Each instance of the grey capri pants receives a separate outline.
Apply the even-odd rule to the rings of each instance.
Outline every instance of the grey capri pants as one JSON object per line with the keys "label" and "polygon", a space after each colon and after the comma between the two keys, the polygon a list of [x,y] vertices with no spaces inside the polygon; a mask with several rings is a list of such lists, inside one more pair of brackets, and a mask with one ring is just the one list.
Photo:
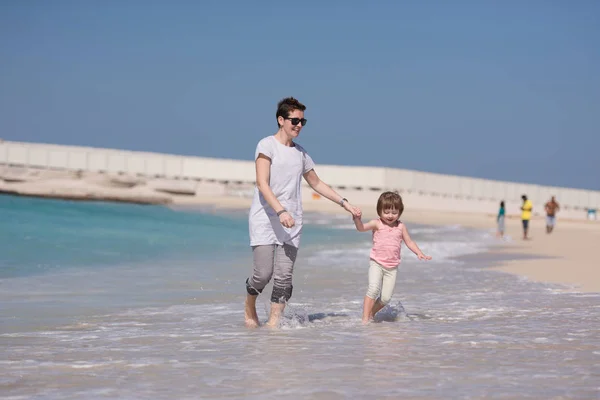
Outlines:
{"label": "grey capri pants", "polygon": [[287,244],[281,245],[274,244],[266,245],[252,246],[254,267],[252,276],[246,280],[246,288],[249,295],[256,295],[260,294],[273,276],[273,289],[271,297],[271,303],[286,303],[291,297],[293,288],[292,283],[293,268],[297,256],[298,248]]}

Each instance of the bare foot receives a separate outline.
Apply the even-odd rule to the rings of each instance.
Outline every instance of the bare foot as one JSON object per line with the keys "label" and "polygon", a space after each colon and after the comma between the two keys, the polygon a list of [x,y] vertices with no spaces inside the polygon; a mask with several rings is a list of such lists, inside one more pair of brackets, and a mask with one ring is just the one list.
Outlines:
{"label": "bare foot", "polygon": [[273,329],[276,329],[280,327],[280,315],[275,315],[271,314],[268,320],[265,324],[265,327]]}
{"label": "bare foot", "polygon": [[279,321],[270,321],[270,320],[265,323],[265,327],[269,328],[270,329],[275,329],[279,328]]}
{"label": "bare foot", "polygon": [[257,328],[260,326],[258,321],[252,319],[246,318],[245,321],[245,326],[248,328]]}
{"label": "bare foot", "polygon": [[272,328],[278,328],[279,326],[280,318],[284,311],[285,305],[285,303],[271,303],[271,307],[270,314],[269,318],[266,324],[267,327]]}

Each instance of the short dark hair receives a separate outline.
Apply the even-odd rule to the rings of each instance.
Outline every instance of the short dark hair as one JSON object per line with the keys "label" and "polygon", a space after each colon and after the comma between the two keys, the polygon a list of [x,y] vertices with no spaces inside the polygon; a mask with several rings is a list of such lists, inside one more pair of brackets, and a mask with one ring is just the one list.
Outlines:
{"label": "short dark hair", "polygon": [[505,202],[503,201],[500,202],[500,207],[505,207]]}
{"label": "short dark hair", "polygon": [[527,199],[527,197],[524,193],[521,197],[522,200],[526,201]]}
{"label": "short dark hair", "polygon": [[377,214],[381,217],[382,212],[387,209],[397,209],[399,212],[399,216],[401,216],[403,212],[404,208],[403,202],[401,196],[395,191],[388,191],[381,194],[378,200],[377,205]]}
{"label": "short dark hair", "polygon": [[292,97],[288,97],[279,101],[276,116],[278,127],[280,127],[278,120],[279,117],[288,118],[291,112],[295,110],[306,111],[306,106],[298,101],[298,100]]}

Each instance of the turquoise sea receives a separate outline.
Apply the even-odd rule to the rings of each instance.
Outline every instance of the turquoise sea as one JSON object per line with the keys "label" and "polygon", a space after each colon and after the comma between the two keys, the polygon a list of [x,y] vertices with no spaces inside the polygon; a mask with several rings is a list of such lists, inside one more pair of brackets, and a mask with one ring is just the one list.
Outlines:
{"label": "turquoise sea", "polygon": [[[496,243],[491,232],[452,226],[408,225],[413,237],[434,260],[420,263],[405,247],[393,303],[379,314],[376,323],[364,327],[360,322],[362,299],[366,290],[370,234],[355,232],[350,217],[308,213],[294,277],[294,292],[280,330],[247,330],[243,324],[244,280],[251,271],[252,258],[248,242],[247,212],[207,208],[183,211],[160,206],[64,201],[0,195],[0,397],[8,399],[234,399],[461,398],[600,398],[600,294],[580,293],[569,288],[537,283],[489,269],[504,256],[487,252]],[[258,299],[260,321],[266,320],[269,296]]]}
{"label": "turquoise sea", "polygon": [[[8,299],[15,307],[28,309],[37,303],[36,310],[53,308],[56,312],[44,313],[33,320],[29,316],[29,310],[13,315],[9,330],[19,326],[34,326],[47,317],[51,319],[64,315],[69,319],[81,308],[90,307],[95,310],[124,308],[131,306],[149,306],[171,301],[175,303],[191,297],[203,296],[205,290],[199,281],[216,279],[225,283],[209,290],[217,292],[245,293],[244,274],[248,274],[252,261],[248,238],[247,212],[237,210],[218,213],[208,208],[184,212],[161,206],[136,205],[119,203],[67,201],[10,196],[0,196],[0,214],[3,222],[0,232],[0,278],[5,285],[25,284],[28,292],[16,299]],[[321,242],[346,243],[359,238],[347,229],[331,229],[313,217],[314,223],[306,227],[302,245],[318,247]],[[71,304],[76,310],[68,309],[67,304]]]}

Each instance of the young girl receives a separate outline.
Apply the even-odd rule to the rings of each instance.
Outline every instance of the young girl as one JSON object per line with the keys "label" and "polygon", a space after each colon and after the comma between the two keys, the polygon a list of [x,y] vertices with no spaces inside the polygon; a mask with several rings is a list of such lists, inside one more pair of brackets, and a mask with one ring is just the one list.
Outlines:
{"label": "young girl", "polygon": [[400,254],[402,241],[404,241],[407,247],[416,254],[419,260],[431,260],[430,256],[424,255],[417,245],[411,238],[405,225],[398,220],[404,209],[401,196],[396,192],[385,192],[380,195],[377,204],[377,213],[380,217],[363,224],[361,217],[361,213],[353,218],[357,230],[361,232],[372,231],[373,235],[373,244],[370,256],[369,281],[367,293],[364,299],[362,322],[367,323],[373,319],[376,313],[389,303],[394,292],[398,267],[401,260]]}

